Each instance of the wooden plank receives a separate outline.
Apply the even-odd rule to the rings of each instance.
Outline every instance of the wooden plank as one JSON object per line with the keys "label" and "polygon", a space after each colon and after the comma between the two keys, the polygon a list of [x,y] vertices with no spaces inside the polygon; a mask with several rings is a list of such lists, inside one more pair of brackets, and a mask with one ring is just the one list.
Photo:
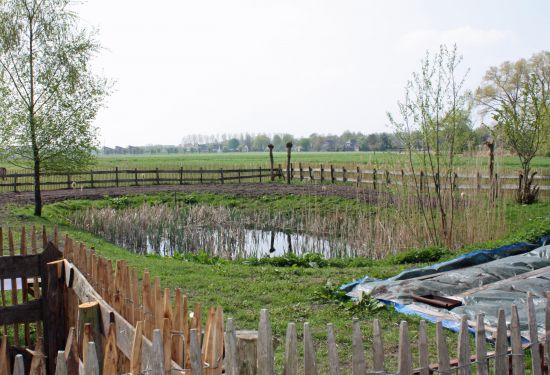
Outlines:
{"label": "wooden plank", "polygon": [[49,374],[55,373],[55,360],[57,351],[64,348],[67,335],[65,323],[66,321],[66,314],[67,290],[65,282],[65,272],[63,268],[64,264],[63,261],[55,261],[46,264],[47,280],[47,288],[44,297],[43,310],[44,326],[48,328],[48,334],[46,342],[48,344],[45,352]]}
{"label": "wooden plank", "polygon": [[307,375],[316,375],[318,374],[316,362],[316,358],[312,340],[309,323],[305,322],[304,325],[304,374]]}
{"label": "wooden plank", "polygon": [[197,329],[190,329],[190,358],[192,374],[195,375],[203,375],[203,366],[201,358],[201,353],[198,341],[198,333]]}
{"label": "wooden plank", "polygon": [[507,375],[509,366],[508,365],[508,351],[507,349],[508,345],[507,330],[504,310],[500,308],[498,312],[497,331],[496,343],[495,362],[495,375]]}
{"label": "wooden plank", "polygon": [[227,322],[224,342],[225,344],[225,355],[224,366],[226,375],[239,375],[238,369],[237,354],[237,340],[235,327],[234,322],[232,318],[228,318]]}
{"label": "wooden plank", "polygon": [[418,339],[419,361],[419,368],[420,366],[419,373],[421,375],[430,375],[429,363],[429,359],[428,342],[426,328],[426,320],[421,320],[419,324]]}
{"label": "wooden plank", "polygon": [[298,363],[297,340],[297,335],[295,323],[288,323],[286,332],[285,351],[284,364],[283,371],[283,375],[297,375],[298,369]]}
{"label": "wooden plank", "polygon": [[364,349],[359,320],[355,317],[353,320],[352,353],[352,375],[364,375],[366,367],[366,362]]}
{"label": "wooden plank", "polygon": [[400,326],[399,354],[398,357],[398,371],[400,375],[412,375],[412,356],[410,348],[408,329],[408,323],[405,321],[401,321]]}
{"label": "wooden plank", "polygon": [[446,374],[450,374],[450,363],[448,351],[448,348],[444,334],[442,324],[439,320],[436,324],[436,340],[438,356],[438,368],[440,373]]}
{"label": "wooden plank", "polygon": [[146,269],[143,274],[142,283],[142,296],[143,304],[144,326],[144,333],[147,338],[152,339],[152,334],[154,323],[154,310],[152,297],[151,292],[150,274]]}
{"label": "wooden plank", "polygon": [[183,361],[184,341],[184,322],[183,301],[181,291],[178,287],[175,291],[175,302],[174,311],[173,326],[172,349],[172,357],[175,362],[182,366],[184,365]]}
{"label": "wooden plank", "polygon": [[69,334],[66,343],[64,353],[65,361],[68,375],[78,374],[79,368],[78,342],[76,335],[76,331],[74,327],[69,328]]}
{"label": "wooden plank", "polygon": [[329,364],[328,362],[329,372],[330,375],[340,375],[340,368],[334,331],[332,323],[328,323],[327,326],[327,336],[328,356]]}
{"label": "wooden plank", "polygon": [[60,350],[59,349],[56,359],[56,370],[55,375],[68,375],[68,373],[66,361],[64,351]]}
{"label": "wooden plank", "polygon": [[38,321],[42,319],[42,308],[40,300],[31,300],[31,301],[13,306],[4,307],[0,307],[0,325],[8,324],[21,323],[30,323]]}
{"label": "wooden plank", "polygon": [[103,332],[108,332],[109,328],[104,330],[101,320],[99,301],[83,302],[79,307],[78,320],[79,344],[82,348],[83,356],[85,349],[88,354],[86,345],[88,340],[85,337],[85,325],[89,323],[91,331],[91,336],[89,340],[94,342],[98,351],[96,354],[99,368],[103,368],[103,354],[101,350],[103,346]]}
{"label": "wooden plank", "polygon": [[257,355],[258,367],[258,375],[273,375],[274,371],[273,338],[267,309],[262,309],[260,313],[260,317],[258,333]]}
{"label": "wooden plank", "polygon": [[170,318],[164,318],[162,324],[162,343],[163,363],[163,367],[167,370],[171,369],[171,336],[172,324]]}
{"label": "wooden plank", "polygon": [[1,340],[0,349],[0,374],[10,374],[11,372],[11,366],[10,359],[8,351],[8,336],[4,335]]}
{"label": "wooden plank", "polygon": [[477,373],[479,375],[488,375],[489,371],[488,367],[487,354],[485,345],[486,339],[485,335],[485,331],[484,314],[478,314],[476,321],[476,332],[475,336],[476,344],[476,351]]}
{"label": "wooden plank", "polygon": [[[29,375],[46,375],[47,371],[45,357],[44,353],[42,351],[42,339],[38,338],[36,342],[35,349],[34,351],[28,350],[32,355],[32,359],[29,372]],[[54,364],[53,365],[51,374],[55,372],[55,363],[53,360],[49,362]]]}
{"label": "wooden plank", "polygon": [[[0,277],[0,293],[2,305],[2,307],[6,306],[6,298],[4,286],[4,277]],[[4,240],[3,229],[0,225],[0,259],[3,259],[4,247]],[[7,332],[7,327],[5,324],[3,328],[4,332],[4,335],[7,335],[8,331]],[[4,275],[3,271],[0,270],[0,275]]]}
{"label": "wooden plank", "polygon": [[257,375],[257,349],[258,331],[236,331],[237,341],[237,355],[238,371],[239,375]]}
{"label": "wooden plank", "polygon": [[132,346],[130,360],[130,372],[135,375],[139,374],[141,371],[141,367],[140,369],[141,363],[142,345],[142,341],[144,322],[139,320],[137,323],[133,341]]}
{"label": "wooden plank", "polygon": [[25,370],[24,366],[23,355],[22,354],[18,354],[15,356],[14,363],[13,375],[25,375]]}
{"label": "wooden plank", "polygon": [[521,342],[521,336],[517,306],[514,303],[511,307],[511,320],[510,327],[511,335],[512,357],[512,368],[513,374],[518,375],[524,375],[524,357]]}
{"label": "wooden plank", "polygon": [[[82,302],[97,301],[99,303],[104,332],[108,329],[110,321],[115,321],[116,329],[117,347],[127,359],[131,359],[132,346],[136,329],[116,311],[108,304],[101,297],[91,286],[82,273],[73,265],[66,261],[65,262],[66,267],[72,267],[74,274],[72,288]],[[151,368],[152,350],[152,344],[150,340],[144,337],[142,341],[142,370],[144,371]],[[182,368],[172,361],[172,368],[176,374]]]}
{"label": "wooden plank", "polygon": [[[12,305],[18,305],[18,293],[17,280],[15,276],[12,276],[11,281],[11,297],[12,297],[11,301]],[[8,247],[10,256],[13,257],[15,256],[15,251],[14,247],[13,234],[11,228],[8,228]],[[13,325],[13,337],[15,346],[19,346],[19,326],[16,322]]]}
{"label": "wooden plank", "polygon": [[536,313],[533,298],[533,294],[529,291],[527,295],[528,305],[528,315],[529,335],[529,339],[531,346],[531,355],[532,371],[531,369],[533,375],[542,375],[542,369],[544,366],[541,356],[541,349],[537,329]]}
{"label": "wooden plank", "polygon": [[94,342],[87,342],[85,348],[87,355],[85,356],[84,365],[84,370],[85,368],[84,375],[100,375],[100,366],[97,355],[97,350],[96,346]]}
{"label": "wooden plank", "polygon": [[[20,240],[20,256],[27,256],[27,244],[26,227],[22,225],[21,229]],[[29,292],[28,283],[26,276],[21,279],[22,287],[22,300],[24,304],[29,300],[28,296]],[[25,346],[30,346],[30,330],[29,323],[25,321],[24,326],[24,338]]]}
{"label": "wooden plank", "polygon": [[374,319],[373,322],[373,368],[375,372],[384,372],[384,349],[383,338],[380,326],[380,323],[378,319]]}
{"label": "wooden plank", "polygon": [[116,330],[115,323],[111,323],[109,329],[107,336],[106,341],[105,349],[103,355],[103,369],[102,374],[106,375],[111,374],[117,374],[117,364],[118,360],[117,356],[116,337]]}
{"label": "wooden plank", "polygon": [[164,354],[162,337],[160,329],[154,329],[153,334],[152,350],[151,361],[151,367],[148,369],[152,375],[164,375],[165,373]]}
{"label": "wooden plank", "polygon": [[39,265],[39,255],[14,255],[12,256],[4,256],[0,257],[0,275],[2,275],[2,279],[17,278],[26,278],[40,276]]}
{"label": "wooden plank", "polygon": [[470,370],[470,347],[467,316],[461,316],[461,324],[459,333],[458,354],[458,375],[469,375],[471,371]]}

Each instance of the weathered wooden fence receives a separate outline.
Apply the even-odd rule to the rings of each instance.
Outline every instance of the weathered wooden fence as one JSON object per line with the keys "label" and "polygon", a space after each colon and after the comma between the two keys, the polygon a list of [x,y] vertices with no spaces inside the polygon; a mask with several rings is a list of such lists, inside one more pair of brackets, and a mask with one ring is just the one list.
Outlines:
{"label": "weathered wooden fence", "polygon": [[[128,169],[96,170],[74,173],[45,173],[41,175],[41,189],[80,189],[102,187],[124,187],[129,186],[228,183],[261,182],[271,181],[271,175],[280,179],[287,175],[287,168],[278,164],[272,172],[269,167],[230,169],[183,169]],[[306,181],[318,183],[352,183],[377,190],[390,186],[417,186],[422,190],[435,188],[431,173],[419,170],[414,176],[410,171],[400,170],[364,169],[359,166],[309,165],[292,163],[289,172],[290,179],[296,181]],[[515,191],[519,183],[519,175],[507,174],[495,174],[493,178],[479,172],[469,174],[456,174],[450,178],[441,177],[441,188],[448,188],[451,180],[455,188],[461,190],[472,190]],[[32,191],[34,178],[32,173],[8,173],[0,182],[0,192]],[[550,176],[534,175],[534,182],[540,187],[541,195],[550,195]]]}
{"label": "weathered wooden fence", "polygon": [[[186,169],[182,167],[178,169],[122,169],[116,168],[109,170],[94,170],[70,173],[41,173],[41,187],[46,190],[61,189],[74,189],[108,187],[140,186],[151,185],[221,183],[261,182],[266,181],[271,175],[269,169],[261,167],[255,168],[231,169],[214,169],[210,168]],[[19,172],[15,173],[7,173],[0,181],[0,192],[32,191],[34,184],[34,174],[26,172]]]}
{"label": "weathered wooden fence", "polygon": [[[154,375],[171,374],[217,375],[224,373],[230,375],[316,374],[323,373],[334,375],[342,373],[363,374],[471,374],[547,374],[550,355],[550,298],[546,299],[546,330],[544,335],[538,335],[533,297],[529,292],[526,301],[528,308],[528,345],[522,342],[517,310],[513,305],[508,323],[503,309],[499,310],[497,329],[486,329],[482,314],[473,323],[462,317],[455,359],[449,349],[441,322],[436,327],[437,362],[430,363],[426,322],[420,322],[417,340],[411,340],[407,321],[400,322],[397,369],[390,366],[380,322],[376,320],[370,323],[353,320],[351,335],[351,365],[341,366],[333,325],[327,325],[328,363],[319,363],[310,326],[306,321],[303,326],[303,354],[299,355],[297,325],[288,323],[281,372],[275,368],[275,347],[268,311],[261,310],[257,331],[237,331],[233,319],[224,320],[222,308],[210,308],[205,322],[201,323],[201,306],[197,303],[191,310],[187,297],[177,288],[173,298],[170,289],[161,289],[158,276],[152,283],[149,273],[145,270],[140,282],[136,271],[123,261],[112,262],[66,236],[60,241],[56,230],[42,257],[53,250],[56,244],[63,249],[64,259],[46,263],[46,276],[39,274],[44,289],[44,279],[48,284],[45,300],[48,310],[43,326],[56,327],[44,341],[37,339],[33,350],[16,352],[10,351],[6,330],[0,346],[0,374],[24,375],[63,374],[107,375],[114,374]],[[13,318],[13,308],[1,307],[0,318],[6,324],[24,323],[37,320],[39,316]],[[366,351],[359,324],[373,324],[373,338],[368,338],[373,354]],[[28,280],[36,276],[36,271],[20,275],[3,265],[0,280],[17,276]],[[493,351],[486,351],[487,337],[497,342]],[[28,259],[28,255],[10,255],[1,264],[14,263],[13,256]],[[470,334],[475,331],[475,348],[470,348]],[[418,358],[413,358],[411,348],[417,345]],[[30,365],[24,360],[30,354]],[[26,230],[20,238],[26,238]]]}

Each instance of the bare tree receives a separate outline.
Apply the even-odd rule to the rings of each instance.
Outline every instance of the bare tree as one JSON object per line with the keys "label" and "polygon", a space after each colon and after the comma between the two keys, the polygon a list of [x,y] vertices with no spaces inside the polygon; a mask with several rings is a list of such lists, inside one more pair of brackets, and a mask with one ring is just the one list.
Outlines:
{"label": "bare tree", "polygon": [[[469,120],[465,122],[465,118],[469,118],[469,94],[462,88],[467,72],[459,73],[462,57],[457,54],[456,46],[450,49],[443,45],[432,57],[428,52],[422,61],[420,72],[413,74],[413,78],[406,84],[404,101],[398,102],[399,119],[388,113],[389,120],[407,150],[415,187],[415,192],[426,227],[434,243],[444,243],[449,246],[453,246],[453,223],[455,211],[455,158],[460,141],[461,130],[465,124],[470,124]],[[420,180],[425,170],[429,183],[425,184]],[[422,151],[417,151],[419,146]]]}

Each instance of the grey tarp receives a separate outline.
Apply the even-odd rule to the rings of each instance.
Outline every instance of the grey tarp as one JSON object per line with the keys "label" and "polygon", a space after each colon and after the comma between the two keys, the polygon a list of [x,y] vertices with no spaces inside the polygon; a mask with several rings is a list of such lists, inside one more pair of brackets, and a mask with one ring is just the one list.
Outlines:
{"label": "grey tarp", "polygon": [[[517,255],[516,251],[509,252],[506,257],[499,256],[478,264],[464,257],[438,265],[439,269],[433,273],[434,267],[407,272],[386,280],[366,281],[350,286],[348,295],[357,298],[364,292],[376,298],[395,305],[398,310],[406,313],[419,315],[432,320],[458,321],[462,315],[467,315],[473,322],[477,313],[485,313],[487,326],[496,327],[496,316],[499,308],[504,308],[508,322],[510,318],[511,304],[517,305],[523,332],[527,330],[527,292],[533,292],[539,332],[543,334],[544,312],[546,303],[545,292],[550,290],[550,246],[541,246],[525,253]],[[447,297],[461,301],[464,305],[448,310],[427,305],[412,300],[413,295],[430,295],[428,294]],[[447,323],[448,328],[455,328],[454,323]],[[442,273],[441,268],[446,269]]]}

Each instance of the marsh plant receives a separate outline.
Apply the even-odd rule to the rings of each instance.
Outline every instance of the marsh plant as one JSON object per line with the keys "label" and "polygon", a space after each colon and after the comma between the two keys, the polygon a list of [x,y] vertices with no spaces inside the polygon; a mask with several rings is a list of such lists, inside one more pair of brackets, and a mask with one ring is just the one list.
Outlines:
{"label": "marsh plant", "polygon": [[[116,244],[138,253],[157,253],[163,255],[172,255],[176,253],[195,253],[204,249],[208,254],[230,259],[292,254],[318,253],[327,258],[344,257],[366,257],[372,259],[379,259],[407,250],[437,245],[424,224],[424,218],[413,195],[400,194],[398,198],[379,200],[376,206],[367,206],[359,210],[337,209],[327,212],[315,206],[288,211],[248,209],[200,204],[156,205],[145,204],[138,207],[116,208],[91,208],[73,213],[70,219],[74,226],[98,235]],[[470,197],[463,194],[456,203],[454,248],[497,238],[507,231],[504,199],[491,203],[486,196],[474,195]]]}

